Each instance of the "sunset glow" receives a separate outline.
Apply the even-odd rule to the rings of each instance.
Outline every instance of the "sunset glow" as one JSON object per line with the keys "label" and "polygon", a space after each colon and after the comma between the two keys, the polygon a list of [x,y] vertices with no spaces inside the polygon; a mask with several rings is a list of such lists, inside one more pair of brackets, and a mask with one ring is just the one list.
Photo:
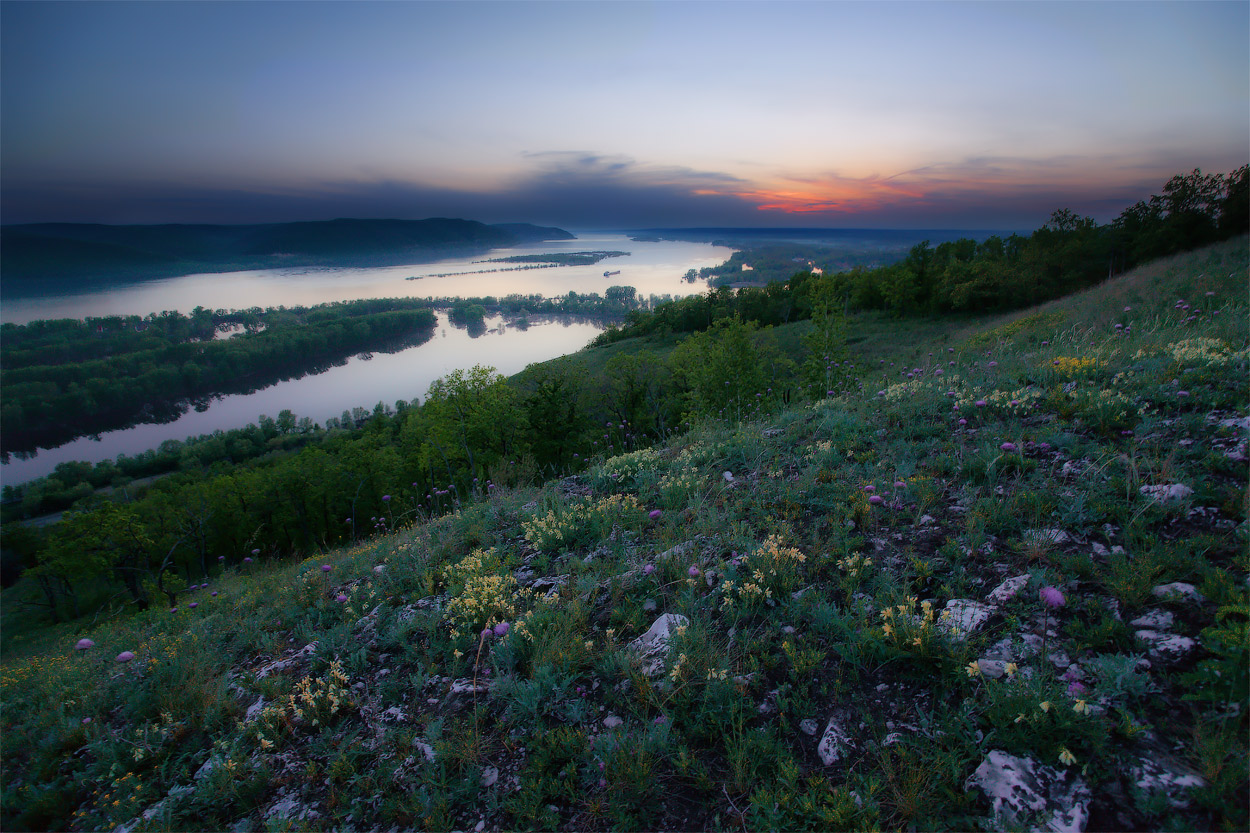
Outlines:
{"label": "sunset glow", "polygon": [[2,3],[2,218],[5,223],[55,220],[115,222],[247,222],[358,216],[461,216],[490,221],[522,220],[578,227],[727,224],[1032,228],[1061,206],[1106,219],[1187,170],[1229,171],[1250,158],[1249,11],[1245,3],[336,3]]}

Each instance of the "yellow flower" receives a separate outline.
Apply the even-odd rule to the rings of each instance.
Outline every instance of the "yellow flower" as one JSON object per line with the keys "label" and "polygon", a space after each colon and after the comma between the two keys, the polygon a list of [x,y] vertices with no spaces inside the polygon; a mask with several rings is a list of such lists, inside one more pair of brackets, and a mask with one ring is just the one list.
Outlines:
{"label": "yellow flower", "polygon": [[1018,669],[1017,664],[1013,662],[1009,662],[1005,667],[1005,673],[1010,677],[1014,675]]}
{"label": "yellow flower", "polygon": [[1039,704],[1039,708],[1044,712],[1048,712],[1051,706],[1050,701],[1044,701]]}
{"label": "yellow flower", "polygon": [[463,651],[456,649],[454,652],[454,658],[458,659],[464,655]]}
{"label": "yellow flower", "polygon": [[1025,717],[1023,713],[1021,713],[1014,719],[1014,723],[1018,724],[1024,721]]}
{"label": "yellow flower", "polygon": [[887,636],[891,636],[893,631],[892,627],[889,623],[883,624],[883,633]]}
{"label": "yellow flower", "polygon": [[1074,711],[1079,714],[1087,714],[1090,712],[1090,708],[1084,699],[1077,699],[1073,707]]}
{"label": "yellow flower", "polygon": [[1059,758],[1060,762],[1066,766],[1069,766],[1076,762],[1076,757],[1065,747],[1061,747]]}
{"label": "yellow flower", "polygon": [[966,667],[966,671],[969,677],[977,677],[981,672],[978,661],[973,661]]}

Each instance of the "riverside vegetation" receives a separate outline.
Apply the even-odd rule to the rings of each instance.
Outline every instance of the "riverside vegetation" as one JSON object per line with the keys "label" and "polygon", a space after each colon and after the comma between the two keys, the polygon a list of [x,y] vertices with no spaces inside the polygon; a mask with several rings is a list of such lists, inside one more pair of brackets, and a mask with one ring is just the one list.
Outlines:
{"label": "riverside vegetation", "polygon": [[[1001,316],[875,327],[872,314],[845,320],[834,281],[809,281],[810,321],[766,332],[731,317],[673,347],[670,332],[639,353],[625,339],[533,372],[515,388],[483,369],[448,378],[402,420],[383,412],[333,440],[352,454],[332,456],[321,446],[179,484],[134,502],[106,502],[60,524],[37,567],[60,623],[18,624],[14,604],[29,582],[5,592],[3,829],[815,829],[1246,829],[1248,622],[1247,496],[1248,240],[1244,237],[1151,263],[1073,295]],[[526,429],[582,417],[562,386],[596,362],[616,365],[600,401],[627,414],[569,434],[575,450],[530,438],[526,457],[574,474],[544,481],[537,463],[515,463]],[[82,576],[147,605],[94,600],[95,618],[73,618],[67,588]],[[787,367],[789,349],[802,332],[804,365]]]}

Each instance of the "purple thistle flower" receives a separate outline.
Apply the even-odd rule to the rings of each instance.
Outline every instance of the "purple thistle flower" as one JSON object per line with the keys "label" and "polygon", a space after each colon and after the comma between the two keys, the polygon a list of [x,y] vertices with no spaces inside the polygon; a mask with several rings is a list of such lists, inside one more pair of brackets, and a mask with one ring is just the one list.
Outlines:
{"label": "purple thistle flower", "polygon": [[251,555],[256,556],[260,554],[260,549],[258,548],[253,548]]}
{"label": "purple thistle flower", "polygon": [[649,514],[649,518],[652,520],[658,520],[662,515],[662,511],[659,509],[654,509]]}
{"label": "purple thistle flower", "polygon": [[383,495],[381,499],[382,499],[383,502],[389,502],[391,499],[391,497],[388,493],[387,495]]}
{"label": "purple thistle flower", "polygon": [[868,500],[871,505],[880,505],[884,503],[884,497],[877,495],[871,495]]}
{"label": "purple thistle flower", "polygon": [[95,642],[90,639],[84,638],[78,641],[75,646],[75,650],[86,650],[95,646]]}
{"label": "purple thistle flower", "polygon": [[655,568],[653,564],[647,563],[642,569],[643,575],[650,575],[654,572]]}
{"label": "purple thistle flower", "polygon": [[1005,442],[1000,445],[1000,449],[1004,452],[1013,452],[1017,450],[1017,446],[1013,443],[1009,442]]}
{"label": "purple thistle flower", "polygon": [[324,573],[329,573],[332,568],[330,564],[323,564],[320,569]]}
{"label": "purple thistle flower", "polygon": [[510,623],[506,622],[499,622],[493,627],[494,634],[501,637],[507,634],[510,629]]}
{"label": "purple thistle flower", "polygon": [[1062,607],[1065,603],[1065,598],[1061,591],[1051,585],[1040,589],[1039,594],[1039,598],[1047,607],[1054,608]]}
{"label": "purple thistle flower", "polygon": [[693,578],[697,577],[701,574],[699,568],[695,565],[691,565],[688,570],[688,575]]}
{"label": "purple thistle flower", "polygon": [[985,399],[975,400],[975,407],[986,407],[988,403]]}
{"label": "purple thistle flower", "polygon": [[132,661],[135,657],[134,653],[130,651],[122,651],[114,660],[120,663],[124,663]]}
{"label": "purple thistle flower", "polygon": [[962,428],[962,426],[966,426],[967,422],[967,420],[962,418],[958,421],[958,423]]}
{"label": "purple thistle flower", "polygon": [[336,596],[336,601],[341,602],[339,603],[344,603],[348,600],[348,596],[341,593]]}
{"label": "purple thistle flower", "polygon": [[188,606],[190,607],[189,608],[193,609],[198,607],[198,602],[191,602]]}

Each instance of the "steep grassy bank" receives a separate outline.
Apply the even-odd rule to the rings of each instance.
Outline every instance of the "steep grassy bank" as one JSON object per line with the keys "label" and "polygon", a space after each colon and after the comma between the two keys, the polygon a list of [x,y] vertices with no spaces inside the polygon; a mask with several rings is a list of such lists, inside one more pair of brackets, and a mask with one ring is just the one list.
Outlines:
{"label": "steep grassy bank", "polygon": [[[183,599],[176,612],[154,610],[93,629],[49,628],[3,661],[4,829],[250,829],[391,828],[738,829],[997,828],[1065,823],[1088,829],[1244,829],[1247,823],[1247,428],[1247,240],[1156,263],[1079,295],[923,344],[869,376],[865,388],[748,423],[706,422],[667,446],[599,460],[583,475],[534,488],[502,489],[457,513],[300,564],[239,565]],[[1041,792],[1031,812],[995,805],[980,785],[1013,766],[1031,768]],[[670,626],[666,644],[637,644],[657,623]],[[866,343],[852,357],[869,362]]]}

